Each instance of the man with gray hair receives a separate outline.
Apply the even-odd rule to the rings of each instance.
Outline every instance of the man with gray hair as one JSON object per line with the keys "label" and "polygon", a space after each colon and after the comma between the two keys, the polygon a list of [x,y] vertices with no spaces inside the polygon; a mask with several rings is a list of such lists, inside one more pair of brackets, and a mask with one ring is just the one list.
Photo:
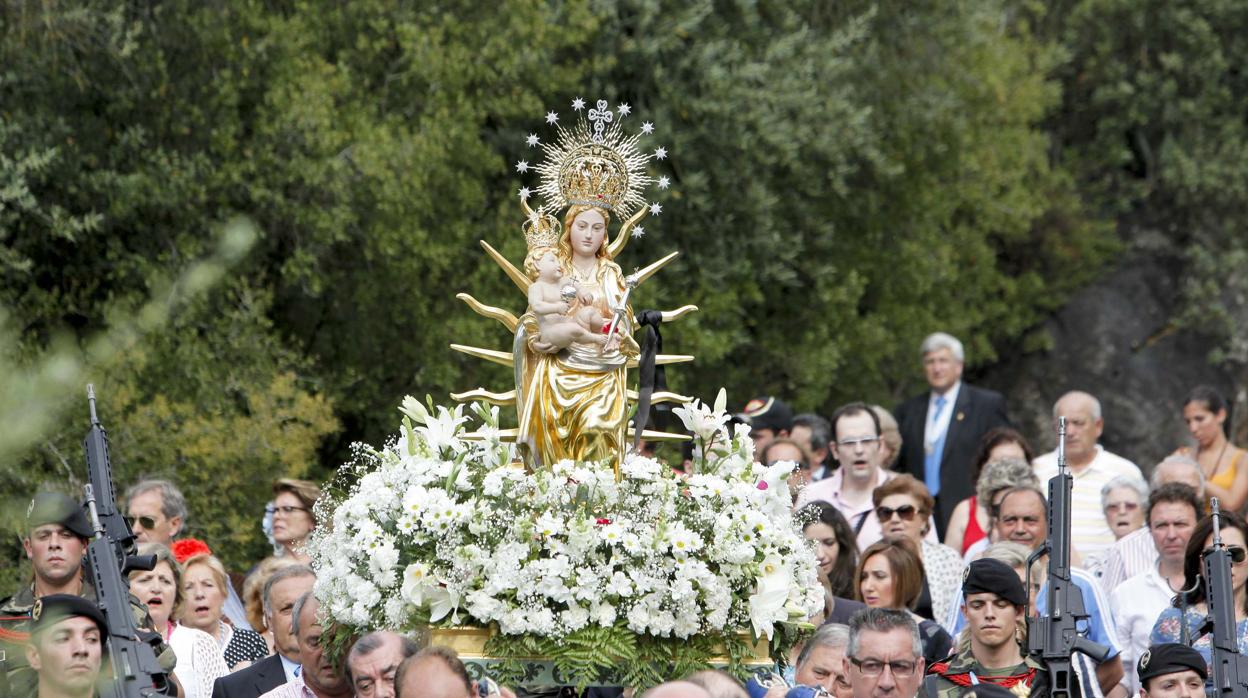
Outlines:
{"label": "man with gray hair", "polygon": [[294,680],[281,685],[263,694],[263,698],[347,698],[352,695],[351,685],[325,651],[319,601],[309,589],[297,599],[292,609],[291,631],[297,640],[300,671]]}
{"label": "man with gray hair", "polygon": [[[1093,396],[1083,391],[1069,391],[1054,404],[1054,435],[1057,420],[1064,417],[1066,421],[1065,456],[1073,481],[1071,500],[1071,544],[1082,556],[1085,566],[1099,564],[1095,563],[1115,541],[1100,505],[1101,488],[1118,476],[1132,476],[1143,481],[1141,471],[1134,463],[1107,451],[1098,442],[1104,427],[1101,403]],[[1033,465],[1042,483],[1047,483],[1057,472],[1057,454],[1056,450],[1037,457]]]}
{"label": "man with gray hair", "polygon": [[927,336],[920,348],[925,376],[930,390],[905,401],[894,410],[902,439],[901,452],[895,467],[897,471],[909,473],[924,483],[936,501],[934,516],[939,538],[944,540],[946,527],[956,505],[973,494],[970,467],[984,434],[993,428],[1010,425],[1006,404],[1002,394],[963,383],[961,379],[965,358],[962,343],[953,336],[940,332]]}
{"label": "man with gray hair", "polygon": [[132,527],[139,543],[155,542],[171,548],[173,540],[186,528],[187,508],[185,498],[179,489],[170,481],[161,479],[147,479],[136,484],[127,491],[124,497]]}
{"label": "man with gray hair", "polygon": [[[1112,590],[1127,579],[1156,568],[1159,558],[1150,530],[1146,527],[1129,534],[1116,542],[1108,550],[1100,567],[1100,582],[1105,589]],[[1154,491],[1167,483],[1181,483],[1193,488],[1204,502],[1205,493],[1203,472],[1195,460],[1185,455],[1171,455],[1155,466],[1152,473],[1151,486]]]}
{"label": "man with gray hair", "polygon": [[363,636],[353,645],[347,656],[347,677],[357,698],[392,698],[395,694],[395,675],[403,660],[416,654],[419,650],[417,643],[408,637],[389,631],[374,631]]}
{"label": "man with gray hair", "polygon": [[299,679],[302,672],[298,637],[293,632],[295,603],[311,590],[315,582],[315,572],[305,565],[292,565],[280,569],[267,580],[261,592],[264,617],[273,634],[275,653],[246,668],[217,679],[214,685],[212,698],[257,698],[279,686]]}
{"label": "man with gray hair", "polygon": [[795,682],[800,685],[821,687],[836,698],[849,698],[852,694],[852,688],[844,671],[844,663],[849,642],[850,627],[835,623],[826,623],[818,628],[814,634],[804,645],[795,664]]}
{"label": "man with gray hair", "polygon": [[847,657],[843,661],[843,670],[851,685],[853,698],[915,698],[925,672],[925,666],[917,623],[907,610],[876,608],[867,608],[851,618]]}

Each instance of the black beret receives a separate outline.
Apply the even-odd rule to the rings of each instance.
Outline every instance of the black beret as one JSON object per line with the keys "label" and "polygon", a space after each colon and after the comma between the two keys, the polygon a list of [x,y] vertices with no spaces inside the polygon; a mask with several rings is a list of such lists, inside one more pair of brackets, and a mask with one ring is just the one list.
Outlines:
{"label": "black beret", "polygon": [[61,493],[41,492],[33,498],[27,512],[27,532],[46,524],[60,524],[80,538],[92,538],[94,533],[81,506],[71,498]]}
{"label": "black beret", "polygon": [[97,604],[80,596],[68,594],[54,594],[41,597],[36,600],[31,612],[30,634],[33,636],[70,617],[85,617],[95,622],[102,635],[107,633],[107,627],[104,615]]}
{"label": "black beret", "polygon": [[964,597],[971,594],[989,592],[1016,605],[1025,605],[1029,599],[1017,572],[1002,561],[990,558],[981,558],[970,563],[964,570],[962,586]]}
{"label": "black beret", "polygon": [[1152,646],[1141,655],[1137,663],[1137,673],[1141,687],[1147,680],[1159,676],[1193,669],[1204,681],[1208,675],[1207,664],[1199,652],[1191,647],[1177,643],[1166,643]]}

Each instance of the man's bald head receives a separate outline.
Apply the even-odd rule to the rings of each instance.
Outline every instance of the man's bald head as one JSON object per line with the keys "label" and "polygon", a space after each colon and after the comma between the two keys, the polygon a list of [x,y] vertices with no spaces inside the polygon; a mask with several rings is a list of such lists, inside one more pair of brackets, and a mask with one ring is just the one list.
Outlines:
{"label": "man's bald head", "polygon": [[697,684],[687,681],[674,681],[664,683],[654,687],[645,693],[642,698],[712,698],[708,691]]}
{"label": "man's bald head", "polygon": [[453,649],[433,645],[406,659],[400,664],[395,677],[396,698],[475,698],[475,689],[465,667]]}
{"label": "man's bald head", "polygon": [[749,694],[740,683],[731,675],[721,670],[708,669],[696,672],[687,677],[688,681],[702,687],[714,698],[749,698]]}

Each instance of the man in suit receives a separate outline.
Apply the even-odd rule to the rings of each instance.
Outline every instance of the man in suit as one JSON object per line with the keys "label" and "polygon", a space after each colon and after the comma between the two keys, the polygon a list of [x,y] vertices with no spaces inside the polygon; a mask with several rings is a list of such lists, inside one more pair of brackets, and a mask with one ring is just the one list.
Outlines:
{"label": "man in suit", "polygon": [[299,678],[302,671],[299,644],[293,631],[294,607],[298,599],[311,590],[315,581],[315,574],[311,568],[302,564],[279,569],[264,585],[261,596],[266,623],[274,635],[276,653],[246,668],[217,679],[214,685],[212,698],[256,698],[286,683]]}
{"label": "man in suit", "polygon": [[935,519],[939,536],[943,539],[948,521],[957,504],[974,493],[974,484],[970,478],[970,468],[981,438],[988,430],[1010,424],[1004,398],[999,393],[966,384],[961,381],[964,364],[964,349],[959,340],[945,333],[936,333],[926,337],[921,346],[925,376],[931,389],[902,403],[895,411],[903,441],[896,470],[909,473],[925,483],[936,501]]}

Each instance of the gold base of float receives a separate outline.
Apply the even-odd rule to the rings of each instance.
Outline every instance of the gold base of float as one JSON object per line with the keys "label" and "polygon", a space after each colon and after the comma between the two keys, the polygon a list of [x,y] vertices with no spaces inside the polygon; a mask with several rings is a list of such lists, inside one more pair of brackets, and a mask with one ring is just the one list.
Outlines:
{"label": "gold base of float", "polygon": [[[430,645],[443,646],[454,650],[463,662],[474,680],[491,675],[491,666],[505,660],[486,654],[487,644],[497,631],[485,628],[461,626],[446,628],[430,628],[426,631]],[[523,685],[532,686],[560,685],[564,683],[552,660],[548,657],[509,657],[524,664],[524,674]],[[747,631],[737,634],[749,647],[748,653],[742,660],[740,666],[752,672],[761,669],[769,669],[775,665],[769,654],[769,642],[765,637],[755,641]],[[712,667],[728,667],[732,661],[725,650],[707,660]],[[618,685],[609,680],[597,685]]]}

